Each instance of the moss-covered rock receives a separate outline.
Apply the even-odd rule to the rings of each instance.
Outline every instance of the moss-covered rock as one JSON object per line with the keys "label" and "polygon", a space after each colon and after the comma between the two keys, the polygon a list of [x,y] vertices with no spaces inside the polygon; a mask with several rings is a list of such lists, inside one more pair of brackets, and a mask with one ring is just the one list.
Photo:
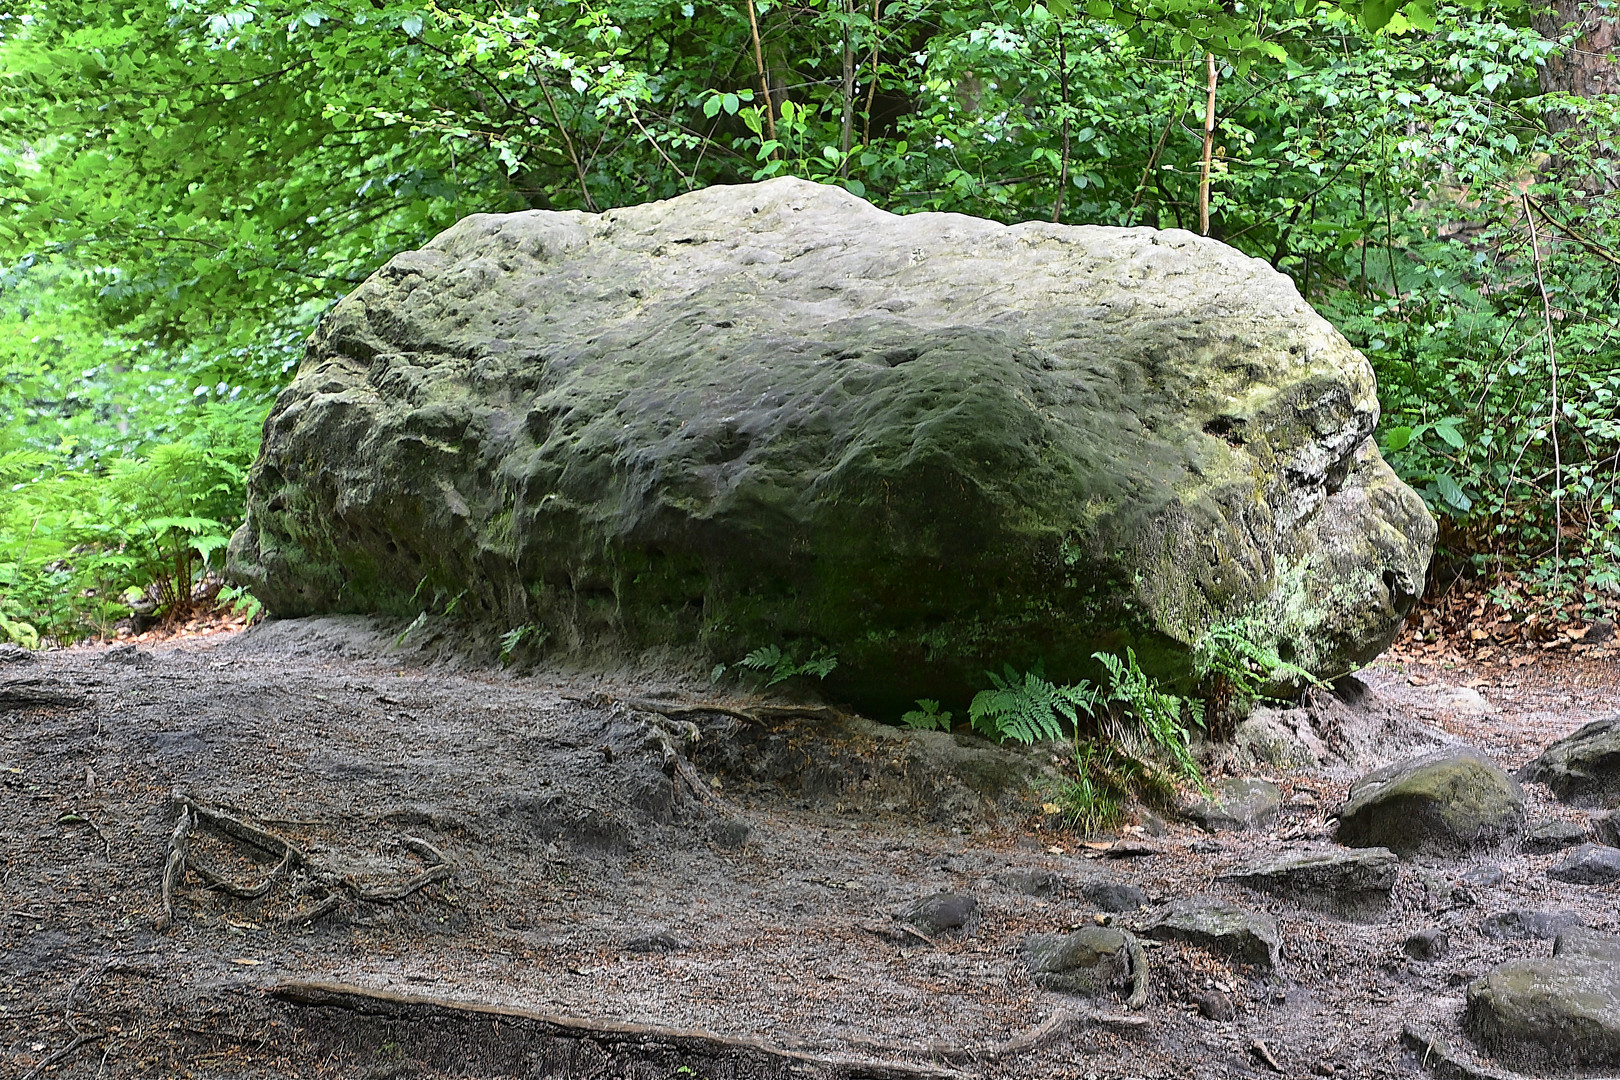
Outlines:
{"label": "moss-covered rock", "polygon": [[1455,747],[1387,766],[1365,775],[1352,786],[1339,813],[1338,842],[1353,847],[1384,847],[1404,857],[1415,854],[1457,854],[1509,840],[1522,832],[1525,816],[1524,793],[1518,784],[1485,755],[1472,747]]}
{"label": "moss-covered rock", "polygon": [[1353,669],[1383,649],[1421,591],[1435,528],[1419,499],[1383,464],[1370,438],[1379,410],[1367,362],[1267,264],[1186,232],[998,223],[954,215],[891,216],[838,189],[783,178],[607,212],[475,215],[380,269],[322,321],[296,379],[272,411],[229,566],[278,615],[374,610],[414,616],[435,597],[498,630],[536,626],[554,655],[585,661],[731,662],[759,644],[832,649],[840,661],[828,688],[864,705],[896,708],[919,696],[960,699],[980,686],[985,667],[1045,661],[1049,675],[1084,675],[1093,649],[1134,646],[1148,669],[1171,677],[1186,670],[1187,646],[1215,621],[1251,614],[1283,655],[1323,678]]}
{"label": "moss-covered rock", "polygon": [[1501,1059],[1518,1066],[1538,1067],[1547,1065],[1612,1067],[1620,1064],[1620,941],[1604,935],[1579,932],[1560,936],[1554,957],[1516,960],[1501,965],[1468,987],[1465,1025],[1485,1048]]}

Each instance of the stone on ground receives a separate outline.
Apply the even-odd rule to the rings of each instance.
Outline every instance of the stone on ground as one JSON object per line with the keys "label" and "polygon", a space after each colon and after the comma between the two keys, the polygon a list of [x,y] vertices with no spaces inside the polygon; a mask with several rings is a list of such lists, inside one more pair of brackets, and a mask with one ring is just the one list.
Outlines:
{"label": "stone on ground", "polygon": [[1588,829],[1578,822],[1561,819],[1548,819],[1527,829],[1521,840],[1521,849],[1527,852],[1543,854],[1559,851],[1585,842],[1588,837]]}
{"label": "stone on ground", "polygon": [[1212,783],[1209,797],[1198,797],[1183,808],[1183,815],[1210,832],[1226,832],[1264,829],[1275,823],[1281,803],[1281,791],[1275,784],[1252,778],[1225,778]]}
{"label": "stone on ground", "polygon": [[1547,877],[1567,883],[1590,885],[1603,885],[1620,881],[1620,849],[1588,842],[1575,849],[1547,871]]}
{"label": "stone on ground", "polygon": [[1620,847],[1620,808],[1608,813],[1596,816],[1591,821],[1592,833],[1598,842],[1613,847]]}
{"label": "stone on ground", "polygon": [[1049,871],[1029,870],[1009,870],[995,873],[991,876],[994,883],[1011,891],[1030,896],[1041,897],[1052,896],[1063,887],[1063,878],[1057,874]]}
{"label": "stone on ground", "polygon": [[973,897],[950,893],[936,893],[913,902],[901,910],[897,917],[930,937],[950,932],[960,932],[970,929],[977,915],[979,905]]}
{"label": "stone on ground", "polygon": [[658,661],[705,672],[763,645],[838,657],[825,689],[862,707],[902,710],[918,697],[964,699],[1006,662],[1068,680],[1092,670],[1091,652],[1130,644],[1153,673],[1186,674],[1191,644],[1214,622],[1248,614],[1273,646],[1317,676],[1332,679],[1371,659],[1389,643],[1421,592],[1436,527],[1420,500],[1384,463],[1371,436],[1380,412],[1368,362],[1267,263],[1187,232],[998,222],[948,214],[891,215],[838,188],[782,178],[592,214],[573,211],[474,215],[382,267],[325,317],[269,418],[228,570],[278,616],[370,610],[410,617],[449,604],[495,636],[519,628],[544,656],[586,664]]}
{"label": "stone on ground", "polygon": [[1523,1068],[1554,1066],[1614,1067],[1620,1064],[1620,941],[1606,935],[1579,932],[1560,935],[1554,957],[1514,960],[1501,965],[1468,987],[1465,1026],[1487,1051],[1505,1062]]}
{"label": "stone on ground", "polygon": [[1544,783],[1561,801],[1577,806],[1600,809],[1620,807],[1620,716],[1589,723],[1574,733],[1550,745],[1537,757],[1519,771],[1520,780]]}
{"label": "stone on ground", "polygon": [[1353,847],[1386,847],[1404,858],[1416,854],[1452,855],[1500,843],[1519,834],[1524,822],[1524,793],[1518,784],[1485,755],[1471,747],[1453,747],[1377,769],[1356,781],[1339,813],[1338,842]]}
{"label": "stone on ground", "polygon": [[1573,911],[1510,910],[1491,914],[1482,921],[1479,928],[1481,935],[1491,940],[1551,940],[1566,931],[1582,926],[1582,918]]}
{"label": "stone on ground", "polygon": [[1278,966],[1281,941],[1275,921],[1268,916],[1208,897],[1195,897],[1174,902],[1145,929],[1146,935],[1157,940],[1181,941],[1221,954],[1238,962],[1273,969]]}
{"label": "stone on ground", "polygon": [[1446,931],[1440,928],[1427,928],[1408,936],[1403,944],[1403,950],[1408,957],[1421,960],[1433,960],[1442,958],[1449,953],[1450,945],[1449,937]]}
{"label": "stone on ground", "polygon": [[1378,919],[1388,908],[1390,893],[1398,878],[1398,857],[1385,848],[1335,849],[1294,853],[1238,867],[1224,875],[1222,879],[1293,901],[1305,907],[1348,920],[1367,921]]}
{"label": "stone on ground", "polygon": [[1112,913],[1124,913],[1136,910],[1150,902],[1147,893],[1135,885],[1101,879],[1093,879],[1080,882],[1079,890],[1084,899],[1101,911]]}
{"label": "stone on ground", "polygon": [[1129,951],[1126,936],[1120,930],[1099,926],[1086,926],[1068,934],[1036,934],[1027,938],[1022,948],[1022,956],[1034,982],[1048,989],[1082,995],[1095,995],[1118,988],[1129,976]]}

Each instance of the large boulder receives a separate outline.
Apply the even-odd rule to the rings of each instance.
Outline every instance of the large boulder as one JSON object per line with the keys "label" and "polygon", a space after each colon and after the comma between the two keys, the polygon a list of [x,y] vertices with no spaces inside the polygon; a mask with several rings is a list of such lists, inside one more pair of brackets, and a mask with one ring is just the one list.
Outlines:
{"label": "large boulder", "polygon": [[560,660],[714,663],[766,644],[838,656],[828,689],[868,706],[967,695],[988,667],[1045,660],[1048,674],[1069,679],[1087,670],[1093,649],[1135,647],[1146,668],[1171,677],[1187,669],[1187,647],[1215,622],[1247,615],[1282,656],[1327,679],[1355,668],[1383,650],[1420,593],[1436,528],[1419,499],[1383,463],[1371,438],[1379,413],[1370,365],[1266,263],[1186,232],[995,222],[948,214],[890,215],[837,188],[781,178],[597,214],[541,211],[471,217],[381,268],[322,320],[297,376],[273,409],[250,481],[247,518],[230,546],[230,572],[278,615],[372,610],[409,615],[448,604],[497,631],[527,627]]}
{"label": "large boulder", "polygon": [[1373,770],[1354,783],[1339,811],[1338,842],[1350,847],[1385,847],[1404,857],[1416,854],[1461,854],[1479,847],[1497,845],[1520,834],[1526,815],[1523,789],[1490,759],[1473,747],[1453,747]]}
{"label": "large boulder", "polygon": [[1589,723],[1570,735],[1553,743],[1519,771],[1520,780],[1545,783],[1560,800],[1578,806],[1601,809],[1620,806],[1620,716]]}

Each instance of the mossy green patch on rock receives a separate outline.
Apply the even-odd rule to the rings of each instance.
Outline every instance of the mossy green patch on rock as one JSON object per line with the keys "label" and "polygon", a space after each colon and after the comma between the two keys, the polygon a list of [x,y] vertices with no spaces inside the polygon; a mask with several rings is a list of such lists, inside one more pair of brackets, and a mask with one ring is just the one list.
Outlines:
{"label": "mossy green patch on rock", "polygon": [[955,215],[891,216],[839,189],[779,179],[608,212],[475,215],[381,269],[330,313],[266,424],[264,449],[251,477],[247,520],[231,544],[231,572],[277,614],[421,610],[423,591],[462,597],[458,611],[498,628],[538,625],[556,654],[587,663],[648,655],[705,666],[765,644],[831,649],[841,661],[827,688],[867,708],[898,711],[919,696],[964,700],[991,667],[1040,661],[1060,680],[1091,674],[1091,652],[1131,646],[1156,675],[1184,677],[1190,645],[1213,621],[1259,613],[1283,655],[1323,678],[1345,673],[1382,650],[1421,591],[1435,525],[1375,452],[1376,394],[1369,365],[1266,264],[1185,232],[989,222]]}

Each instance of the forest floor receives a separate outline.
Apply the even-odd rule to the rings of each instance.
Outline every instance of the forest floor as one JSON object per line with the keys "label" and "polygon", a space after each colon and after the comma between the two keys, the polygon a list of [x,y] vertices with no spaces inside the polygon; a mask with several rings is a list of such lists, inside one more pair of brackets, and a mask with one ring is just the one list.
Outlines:
{"label": "forest floor", "polygon": [[[816,710],[763,735],[756,701],[732,695],[726,711],[682,709],[709,688],[483,670],[396,651],[387,629],[359,619],[266,623],[250,631],[57,651],[0,665],[0,1074],[22,1077],[397,1077],[562,1075],[1177,1078],[1419,1075],[1424,1067],[1400,1038],[1416,1022],[1456,1044],[1458,1068],[1477,1068],[1457,1025],[1466,984],[1508,957],[1546,954],[1548,941],[1495,941],[1477,932],[1484,916],[1509,909],[1571,910],[1590,926],[1620,932],[1616,889],[1559,884],[1543,873],[1556,857],[1507,849],[1464,860],[1406,862],[1386,917],[1372,924],[1341,923],[1217,879],[1237,862],[1330,839],[1330,815],[1354,774],[1342,769],[1269,776],[1287,796],[1279,820],[1263,830],[1212,837],[1186,823],[1146,820],[1110,844],[1041,829],[1042,816],[942,788],[919,800],[918,753],[959,754],[948,735],[924,743],[845,733],[836,754],[816,744]],[[1607,649],[1520,649],[1525,662],[1477,660],[1412,639],[1363,674],[1385,712],[1478,746],[1511,771],[1555,738],[1620,707],[1615,663]],[[1148,1005],[1134,1014],[1116,1000],[1081,1002],[1034,986],[1018,955],[1024,937],[1101,920],[1079,887],[1102,878],[1140,887],[1153,903],[1205,893],[1272,914],[1283,936],[1282,968],[1268,973],[1174,942],[1151,949]],[[897,931],[890,915],[907,902],[943,890],[974,896],[980,909],[964,933],[930,939]],[[170,925],[162,926],[165,861],[181,820],[189,824],[189,873],[174,879]],[[1429,926],[1448,930],[1451,953],[1434,962],[1409,959],[1404,939]],[[1538,785],[1527,785],[1530,821],[1570,815]],[[1216,990],[1234,1015],[1208,1020],[1191,1001]],[[988,768],[969,746],[951,768]],[[1140,929],[1153,906],[1112,918]],[[1010,773],[1042,764],[1026,752]]]}

